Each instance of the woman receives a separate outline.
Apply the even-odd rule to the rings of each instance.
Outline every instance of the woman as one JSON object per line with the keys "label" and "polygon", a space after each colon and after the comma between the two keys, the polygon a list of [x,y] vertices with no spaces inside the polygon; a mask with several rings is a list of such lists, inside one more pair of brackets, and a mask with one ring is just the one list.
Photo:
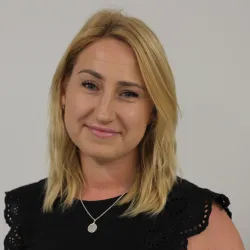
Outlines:
{"label": "woman", "polygon": [[177,250],[186,249],[196,250],[211,249],[244,249],[239,235],[230,218],[232,213],[228,210],[229,201],[226,196],[199,187],[177,176],[176,149],[176,141],[175,137],[178,113],[178,107],[173,76],[163,49],[155,34],[141,21],[135,18],[126,16],[117,11],[103,10],[93,15],[75,37],[67,49],[56,70],[51,88],[49,139],[50,172],[48,178],[7,192],[5,200],[6,204],[5,217],[11,228],[5,239],[5,249],[59,250],[68,249],[171,249]]}

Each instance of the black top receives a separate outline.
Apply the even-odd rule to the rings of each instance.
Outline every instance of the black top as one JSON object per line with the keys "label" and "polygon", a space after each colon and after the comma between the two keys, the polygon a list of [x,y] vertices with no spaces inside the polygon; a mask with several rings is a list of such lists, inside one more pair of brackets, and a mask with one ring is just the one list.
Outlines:
{"label": "black top", "polygon": [[[93,233],[88,233],[87,228],[92,221],[84,209],[80,201],[76,200],[71,208],[64,213],[60,211],[59,206],[55,206],[54,213],[42,213],[41,209],[44,196],[43,189],[46,179],[6,192],[5,203],[6,203],[5,216],[6,221],[11,228],[4,241],[4,250],[19,250],[23,249],[36,250],[53,250],[86,249],[96,250],[105,249],[114,250],[112,249],[141,250],[155,249],[162,250],[186,250],[188,242],[187,238],[200,233],[205,230],[208,224],[213,201],[220,204],[231,219],[231,213],[228,208],[230,201],[225,195],[212,192],[210,190],[201,188],[191,183],[184,179],[179,178],[180,182],[177,182],[170,193],[165,208],[162,213],[154,219],[143,213],[132,219],[126,218],[119,218],[119,216],[129,206],[127,204],[120,207],[116,206],[112,207],[106,214],[97,221],[98,229]],[[87,208],[94,218],[98,217],[104,211],[113,204],[118,197],[97,201],[83,201]]]}

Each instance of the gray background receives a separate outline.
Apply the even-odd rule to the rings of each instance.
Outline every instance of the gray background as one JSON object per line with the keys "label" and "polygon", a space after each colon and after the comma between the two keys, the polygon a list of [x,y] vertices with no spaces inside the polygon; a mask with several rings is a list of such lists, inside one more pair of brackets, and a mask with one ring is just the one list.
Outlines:
{"label": "gray background", "polygon": [[[38,1],[24,0],[20,1],[0,0],[0,63],[1,67],[0,82],[0,172],[0,211],[4,210],[4,191],[38,180],[46,176],[47,172],[46,154],[47,100],[48,91],[55,68],[67,45],[86,20],[94,11],[103,7],[118,7],[142,19],[154,30],[161,40],[165,48],[176,79],[178,95],[183,114],[178,130],[179,160],[184,173],[184,177],[197,184],[228,195],[232,201],[233,220],[240,232],[247,249],[250,249],[250,203],[249,199],[250,135],[250,80],[249,74],[250,46],[250,0],[244,0],[171,0],[160,0],[148,1],[137,0],[91,1],[83,0],[67,1],[57,0]],[[2,229],[0,233],[2,239],[7,232],[8,228],[1,215]]]}

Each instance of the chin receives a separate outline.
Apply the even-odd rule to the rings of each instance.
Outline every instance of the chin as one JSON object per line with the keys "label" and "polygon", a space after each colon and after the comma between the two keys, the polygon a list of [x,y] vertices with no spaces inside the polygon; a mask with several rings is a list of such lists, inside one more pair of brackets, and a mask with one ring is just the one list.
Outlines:
{"label": "chin", "polygon": [[121,157],[122,157],[123,154],[117,150],[117,147],[110,146],[106,145],[101,145],[103,146],[94,146],[90,147],[87,149],[83,147],[83,149],[81,150],[85,156],[90,157],[98,161],[103,162],[108,162],[113,161]]}

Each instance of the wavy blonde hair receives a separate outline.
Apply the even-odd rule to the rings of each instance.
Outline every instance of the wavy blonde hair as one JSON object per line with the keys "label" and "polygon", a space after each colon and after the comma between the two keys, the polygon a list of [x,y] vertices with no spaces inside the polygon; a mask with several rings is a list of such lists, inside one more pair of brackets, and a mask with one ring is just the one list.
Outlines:
{"label": "wavy blonde hair", "polygon": [[142,213],[146,213],[150,215],[158,215],[163,209],[167,200],[168,195],[177,179],[176,134],[179,107],[177,101],[174,79],[163,48],[157,37],[147,25],[139,19],[127,15],[117,10],[109,10],[105,9],[97,12],[89,18],[85,24],[74,38],[68,47],[59,64],[54,75],[50,91],[48,142],[50,171],[46,184],[46,192],[43,207],[44,212],[51,212],[56,199],[60,197],[61,204],[63,208],[69,208],[72,204],[79,191],[83,188],[85,182],[81,167],[77,148],[71,140],[68,135],[64,125],[63,112],[61,105],[61,97],[65,90],[65,85],[72,72],[75,63],[79,54],[87,45],[105,37],[111,37],[127,43],[134,50],[142,76],[150,96],[155,106],[155,111],[156,119],[146,131],[144,136],[139,145],[139,153],[140,163],[136,173],[133,185],[126,195],[116,205],[121,205],[130,202],[129,207],[122,216],[132,217]]}

